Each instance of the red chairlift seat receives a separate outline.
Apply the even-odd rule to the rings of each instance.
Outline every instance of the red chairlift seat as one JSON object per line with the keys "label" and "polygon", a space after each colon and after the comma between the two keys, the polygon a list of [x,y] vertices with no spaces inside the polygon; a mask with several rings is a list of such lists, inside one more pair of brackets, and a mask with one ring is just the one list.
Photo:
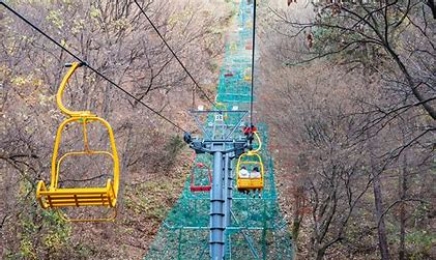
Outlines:
{"label": "red chairlift seat", "polygon": [[208,192],[211,190],[212,178],[211,169],[202,163],[197,163],[195,167],[199,168],[197,169],[207,170],[207,172],[209,180],[209,184],[207,185],[195,185],[195,172],[193,171],[191,175],[190,191],[193,192]]}
{"label": "red chairlift seat", "polygon": [[233,77],[233,73],[229,71],[230,72],[227,72],[223,75],[226,77]]}

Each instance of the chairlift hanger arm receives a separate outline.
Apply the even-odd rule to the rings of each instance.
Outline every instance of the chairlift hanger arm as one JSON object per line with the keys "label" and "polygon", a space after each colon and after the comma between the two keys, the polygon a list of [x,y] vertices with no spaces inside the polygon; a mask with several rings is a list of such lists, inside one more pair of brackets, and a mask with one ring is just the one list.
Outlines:
{"label": "chairlift hanger arm", "polygon": [[196,114],[213,113],[245,113],[243,114],[250,112],[246,110],[190,110],[188,111],[192,114]]}
{"label": "chairlift hanger arm", "polygon": [[62,99],[64,92],[65,89],[72,75],[73,75],[77,68],[78,68],[87,64],[84,62],[72,62],[74,63],[69,63],[65,64],[65,67],[69,67],[69,69],[67,73],[62,80],[56,96],[56,101],[58,106],[62,113],[70,117],[79,117],[85,115],[89,116],[93,116],[90,111],[74,111],[70,110],[63,105]]}
{"label": "chairlift hanger arm", "polygon": [[212,153],[216,152],[216,150],[209,148],[205,147],[209,144],[209,145],[214,144],[232,144],[235,146],[234,147],[221,151],[222,153],[226,153],[233,152],[239,150],[244,150],[246,149],[248,145],[246,141],[237,141],[231,140],[233,141],[225,140],[191,140],[188,144],[190,148],[194,149],[196,151],[206,153]]}
{"label": "chairlift hanger arm", "polygon": [[[203,133],[206,138],[208,139],[212,139],[212,138],[199,118],[201,116],[199,115],[210,114],[222,114],[226,113],[241,114],[239,118],[238,122],[229,132],[225,138],[226,139],[230,137],[235,131],[242,121],[245,116],[250,112],[246,110],[231,110],[227,111],[213,110],[208,111],[200,110],[189,110],[189,112],[193,117],[196,123]],[[190,134],[185,132],[185,134],[184,139],[187,135],[191,135]],[[184,140],[188,143],[189,145],[189,141]]]}

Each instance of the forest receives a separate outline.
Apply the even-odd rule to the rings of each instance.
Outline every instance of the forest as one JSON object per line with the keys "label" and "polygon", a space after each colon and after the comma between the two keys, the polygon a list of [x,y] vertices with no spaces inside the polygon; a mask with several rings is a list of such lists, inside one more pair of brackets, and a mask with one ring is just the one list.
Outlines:
{"label": "forest", "polygon": [[[191,167],[191,151],[184,142],[181,130],[157,116],[157,112],[184,129],[194,129],[194,123],[187,110],[207,105],[209,97],[214,97],[228,33],[237,30],[235,4],[245,0],[138,0],[83,0],[7,0],[0,3],[0,259],[143,259],[162,222],[179,197]],[[275,175],[281,209],[289,228],[295,259],[436,259],[436,8],[433,0],[317,0],[311,1],[257,0],[255,83],[255,121],[268,123],[270,140],[269,150],[276,162]],[[65,92],[64,101],[69,107],[93,111],[110,122],[115,132],[120,159],[121,181],[117,221],[108,223],[69,223],[52,211],[43,210],[34,196],[38,180],[49,181],[53,145],[57,127],[64,118],[56,105],[55,96],[65,71],[64,64],[77,60],[10,11],[6,4],[65,48],[86,61],[100,73],[133,95],[134,100],[90,69],[79,69]],[[76,178],[87,178],[87,184],[98,182],[103,175],[91,178],[81,165],[87,165],[95,172],[104,172],[105,158],[65,161],[67,169],[75,172],[75,177],[65,176],[64,183],[76,183]],[[107,147],[107,134],[98,129],[90,129],[94,147]],[[62,149],[78,147],[77,129],[67,131]],[[189,76],[162,40],[161,35],[188,70]],[[148,14],[153,26],[141,11]],[[83,210],[72,214],[88,214]]]}

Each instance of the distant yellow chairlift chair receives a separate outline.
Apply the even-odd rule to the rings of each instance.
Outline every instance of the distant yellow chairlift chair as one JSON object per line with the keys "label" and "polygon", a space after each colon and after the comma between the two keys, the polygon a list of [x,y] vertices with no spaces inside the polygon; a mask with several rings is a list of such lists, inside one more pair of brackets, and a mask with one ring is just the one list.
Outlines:
{"label": "distant yellow chairlift chair", "polygon": [[230,42],[230,53],[233,54],[237,51],[237,46],[236,42],[232,42],[231,44]]}
{"label": "distant yellow chairlift chair", "polygon": [[[264,186],[264,166],[261,157],[258,152],[260,151],[262,146],[260,138],[256,131],[254,134],[256,141],[257,139],[258,144],[257,148],[253,150],[248,151],[239,156],[236,167],[237,171],[236,173],[237,179],[237,190],[243,192],[243,191],[258,190],[262,190]],[[243,178],[239,175],[239,171],[241,170],[244,165],[248,170],[252,170],[255,166],[259,169],[260,173],[260,178]]]}
{"label": "distant yellow chairlift chair", "polygon": [[[119,161],[113,131],[109,123],[105,120],[93,114],[89,111],[72,111],[66,108],[62,103],[62,95],[68,81],[77,68],[84,64],[75,62],[66,66],[71,66],[69,70],[63,79],[57,94],[57,105],[64,114],[69,117],[62,122],[57,131],[52,159],[51,172],[51,182],[48,190],[43,181],[39,181],[37,186],[36,197],[43,209],[51,208],[56,209],[72,207],[80,207],[84,206],[91,207],[105,207],[111,209],[112,213],[108,216],[103,218],[90,218],[85,219],[79,218],[67,218],[59,211],[61,217],[68,221],[75,222],[94,222],[113,221],[116,216],[116,205],[119,187],[120,170],[119,169]],[[68,156],[91,156],[93,155],[103,155],[111,158],[113,167],[113,180],[108,179],[105,187],[69,187],[67,188],[59,187],[59,175],[62,163]],[[84,144],[84,150],[67,152],[59,158],[58,157],[62,134],[65,127],[72,123],[78,123],[82,125]],[[99,122],[108,132],[109,140],[111,148],[110,151],[91,150],[88,143],[87,124],[93,122]]]}
{"label": "distant yellow chairlift chair", "polygon": [[245,69],[244,74],[244,80],[250,82],[252,77],[251,72],[252,74],[251,67],[249,67]]}

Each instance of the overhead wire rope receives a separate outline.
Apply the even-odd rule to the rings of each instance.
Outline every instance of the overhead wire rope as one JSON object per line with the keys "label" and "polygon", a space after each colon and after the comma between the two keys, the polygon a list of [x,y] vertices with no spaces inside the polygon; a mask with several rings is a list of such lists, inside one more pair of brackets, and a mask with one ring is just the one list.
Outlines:
{"label": "overhead wire rope", "polygon": [[[167,47],[169,49],[173,56],[178,62],[197,87],[205,97],[212,106],[213,107],[217,107],[217,105],[209,98],[205,92],[199,85],[192,75],[188,70],[169,45],[158,29],[148,16],[145,11],[139,4],[137,0],[134,0],[135,3],[146,18],[150,24]],[[228,127],[230,127],[228,125],[224,120],[224,124]],[[228,108],[224,109],[227,110],[227,109]],[[221,109],[216,109],[219,110]]]}
{"label": "overhead wire rope", "polygon": [[145,11],[140,5],[137,0],[133,0],[138,7],[141,12],[145,17],[158,35],[175,58],[196,86],[202,93],[208,101],[213,107],[214,103],[208,96],[205,92],[199,85],[192,75],[176,54],[169,45],[165,39],[157,28],[146,13]]}
{"label": "overhead wire rope", "polygon": [[138,103],[142,105],[175,127],[180,130],[186,133],[187,131],[154,109],[149,106],[129,92],[121,87],[116,83],[108,78],[97,70],[91,66],[85,61],[83,60],[63,46],[35,25],[9,6],[3,1],[0,1],[1,6],[2,5],[16,16],[26,23],[38,32],[44,36],[56,45],[73,57],[82,63],[90,69],[95,73],[124,93],[135,100]]}
{"label": "overhead wire rope", "polygon": [[253,126],[253,117],[254,97],[254,76],[255,56],[255,46],[256,33],[255,35],[256,27],[256,0],[254,0],[253,3],[253,19],[252,38],[252,56],[251,83],[251,90],[250,119],[250,127]]}

